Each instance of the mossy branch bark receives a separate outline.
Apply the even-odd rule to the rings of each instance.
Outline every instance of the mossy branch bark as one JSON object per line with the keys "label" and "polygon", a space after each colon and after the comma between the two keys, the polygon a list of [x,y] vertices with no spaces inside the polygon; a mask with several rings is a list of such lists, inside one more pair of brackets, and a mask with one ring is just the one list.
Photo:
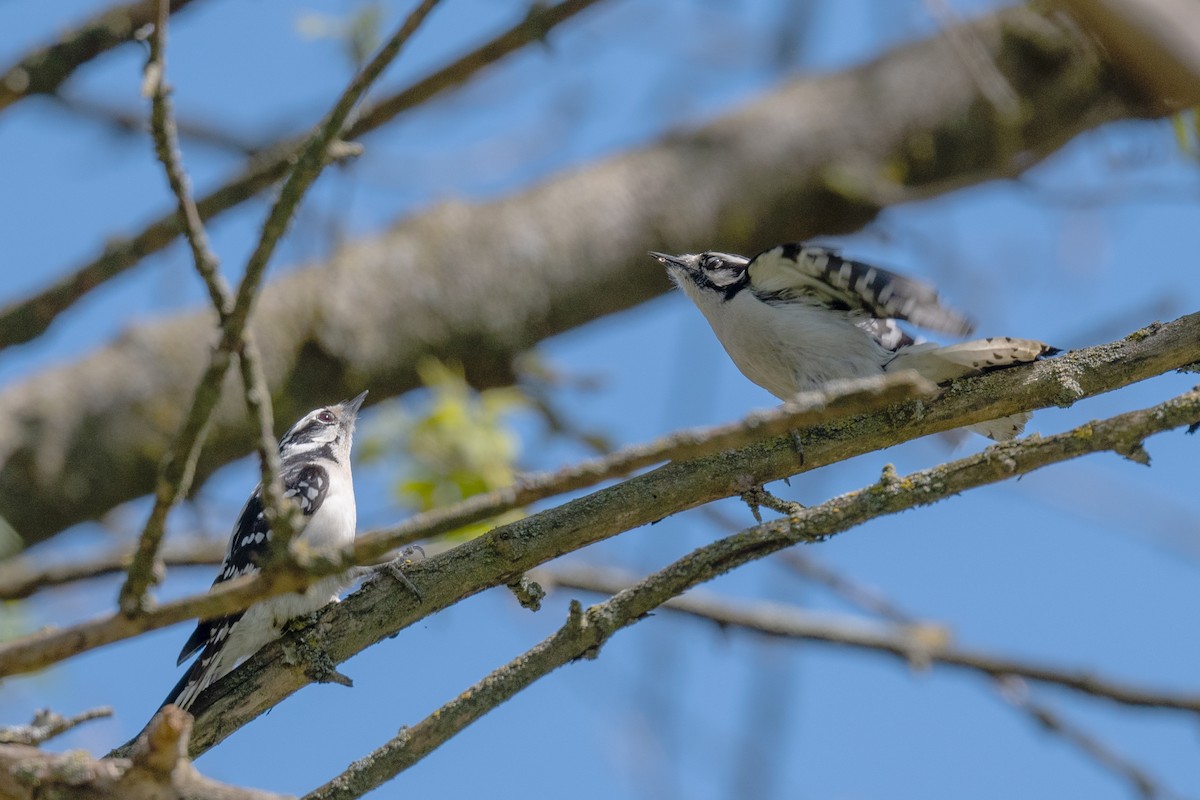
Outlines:
{"label": "mossy branch bark", "polygon": [[[970,489],[1021,475],[1033,470],[1087,453],[1110,451],[1126,454],[1139,448],[1147,436],[1200,420],[1200,388],[1158,406],[1089,424],[1052,437],[1034,437],[994,446],[974,456],[902,477],[886,473],[879,483],[783,518],[758,525],[701,548],[587,610],[573,600],[568,620],[558,631],[521,656],[497,670],[412,727],[406,727],[389,742],[351,765],[346,771],[304,798],[308,800],[351,800],[382,784],[418,761],[492,709],[560,666],[582,658],[594,658],[615,632],[643,620],[651,611],[700,583],[795,544],[819,542],[874,518],[929,504]],[[1108,698],[1145,705],[1146,695],[1120,687],[1113,687]],[[1081,676],[1064,684],[1087,692],[1097,689],[1096,679]],[[1180,698],[1176,707],[1200,710],[1200,697]],[[1010,662],[996,670],[999,674],[1014,666]]]}

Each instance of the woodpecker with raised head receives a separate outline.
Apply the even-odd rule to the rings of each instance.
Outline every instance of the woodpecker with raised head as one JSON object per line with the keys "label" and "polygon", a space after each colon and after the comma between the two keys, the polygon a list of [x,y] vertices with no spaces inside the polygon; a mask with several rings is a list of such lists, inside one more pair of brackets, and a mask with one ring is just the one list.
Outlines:
{"label": "woodpecker with raised head", "polygon": [[[1059,352],[1039,341],[997,336],[944,346],[915,339],[899,327],[898,320],[956,336],[969,336],[975,327],[967,318],[941,305],[936,290],[929,285],[871,265],[841,257],[835,250],[801,242],[773,247],[751,258],[713,251],[675,256],[650,251],[650,255],[666,267],[670,277],[702,312],[729,356],[747,378],[784,401],[803,391],[818,389],[833,380],[865,377],[908,368],[937,383],[1038,359]],[[996,440],[1008,440],[1020,434],[1030,415],[1025,413],[973,425],[968,428]]]}
{"label": "woodpecker with raised head", "polygon": [[[366,396],[366,391],[352,399],[311,411],[289,428],[279,445],[284,496],[297,504],[303,516],[295,539],[314,552],[331,554],[352,543],[356,532],[356,510],[350,456],[357,414]],[[339,575],[319,580],[302,593],[288,593],[266,599],[241,612],[200,622],[181,650],[178,665],[199,650],[201,654],[164,701],[188,710],[201,691],[281,634],[285,623],[337,601],[345,579]],[[268,550],[271,534],[262,499],[260,484],[251,495],[235,524],[221,570],[212,585],[258,571],[257,562]]]}

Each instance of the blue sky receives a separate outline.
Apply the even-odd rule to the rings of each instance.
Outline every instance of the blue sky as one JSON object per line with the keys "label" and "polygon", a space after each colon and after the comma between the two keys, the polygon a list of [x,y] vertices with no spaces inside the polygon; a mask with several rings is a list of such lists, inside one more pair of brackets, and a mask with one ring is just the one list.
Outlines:
{"label": "blue sky", "polygon": [[[615,637],[598,660],[571,665],[542,680],[373,796],[572,794],[581,797],[1127,797],[1127,787],[1005,705],[980,677],[938,669],[923,673],[879,657],[755,637],[662,613]],[[366,156],[323,177],[271,268],[273,276],[327,254],[339,238],[365,234],[444,198],[487,199],[719,114],[796,75],[837,70],[936,29],[920,2],[821,2],[797,33],[784,0],[746,2],[609,0],[529,50],[366,140]],[[963,645],[1031,657],[1161,688],[1196,691],[1200,554],[1194,439],[1175,431],[1150,440],[1151,470],[1109,455],[1091,457],[864,526],[804,552],[889,596],[918,616],[947,623]],[[1128,122],[1086,133],[1017,182],[992,183],[890,210],[858,235],[832,239],[851,253],[936,282],[950,301],[978,320],[980,333],[1036,337],[1067,348],[1099,343],[1200,308],[1195,272],[1200,173],[1163,122]],[[492,591],[438,614],[345,664],[356,688],[309,686],[199,760],[201,771],[224,780],[302,794],[547,635],[563,622],[570,593],[556,592],[537,615],[519,608],[508,592]],[[1,237],[5,244],[0,302],[18,298],[94,254],[106,237],[132,231],[170,206],[165,183],[146,139],[116,135],[42,99],[0,113]],[[685,425],[717,424],[773,402],[729,363],[701,317],[678,293],[543,343],[538,352],[560,370],[601,380],[595,392],[566,391],[557,399],[577,424],[623,443],[641,441]],[[304,13],[346,14],[354,3],[205,0],[173,22],[168,66],[179,114],[255,138],[302,130],[323,114],[350,75],[336,44],[297,32]],[[180,626],[91,653],[0,688],[0,721],[24,722],[39,705],[67,713],[111,703],[117,715],[54,742],[100,753],[137,731],[176,679],[175,654],[189,630]],[[135,322],[197,306],[205,297],[182,247],[174,246],[84,299],[39,341],[0,354],[0,390],[51,364],[72,360]],[[1186,795],[1200,795],[1194,720],[1175,713],[1134,711],[1035,686],[1035,694]],[[519,18],[524,4],[447,0],[383,81],[398,87]],[[802,476],[773,490],[809,504],[875,480],[886,462],[904,473],[982,448],[984,439],[932,437]],[[567,557],[647,572],[728,531],[697,510]],[[0,64],[102,4],[13,0],[0,5]],[[704,587],[734,598],[770,598],[818,609],[847,611],[839,601],[767,559]],[[1064,409],[1039,411],[1029,429],[1046,433],[1163,400],[1194,385],[1194,375],[1169,375]],[[7,624],[28,629],[93,616],[111,607],[118,583],[100,580],[7,607]],[[132,46],[100,59],[68,87],[71,95],[137,109],[142,52]],[[176,512],[176,528],[226,531],[256,476],[253,462],[224,469],[205,487],[197,513]],[[225,270],[235,278],[265,210],[261,200],[221,219],[210,229]],[[397,465],[379,464],[357,471],[363,529],[404,516],[388,490]],[[548,468],[585,455],[580,446],[546,440],[537,422],[522,418],[523,467]],[[201,192],[237,168],[237,156],[184,140],[185,159]],[[49,559],[102,544],[113,533],[99,526],[82,526],[39,554]],[[201,590],[212,578],[208,570],[175,570],[161,596]],[[146,504],[136,502],[109,521],[120,533],[140,529]],[[739,527],[753,523],[745,506],[729,501],[717,507]],[[389,31],[407,7],[393,0],[383,5]],[[954,3],[962,14],[978,13],[990,3]]]}

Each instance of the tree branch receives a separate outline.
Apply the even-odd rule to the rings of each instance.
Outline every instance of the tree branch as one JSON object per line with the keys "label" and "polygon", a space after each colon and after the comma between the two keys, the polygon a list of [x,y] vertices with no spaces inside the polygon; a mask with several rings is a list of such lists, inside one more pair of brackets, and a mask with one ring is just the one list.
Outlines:
{"label": "tree branch", "polygon": [[0,728],[0,744],[19,744],[35,747],[82,724],[95,719],[111,717],[114,711],[109,707],[98,707],[68,718],[47,709],[38,711],[29,725],[15,726]]}
{"label": "tree branch", "polygon": [[[0,74],[0,111],[20,100],[34,94],[52,94],[82,65],[107,51],[132,40],[140,28],[155,21],[157,0],[140,0],[126,4],[108,8],[72,30],[65,32],[57,43],[36,50],[28,54]],[[172,0],[170,11],[173,13],[187,6],[193,0]]]}
{"label": "tree branch", "polygon": [[[10,559],[0,564],[0,600],[10,601],[26,598],[41,590],[106,576],[127,571],[135,550],[126,545],[122,545],[80,560],[40,564],[25,558]],[[227,544],[214,538],[182,544],[169,542],[163,549],[161,559],[165,567],[209,565],[221,565]]]}
{"label": "tree branch", "polygon": [[58,800],[129,800],[133,798],[173,798],[177,800],[284,800],[282,795],[220,784],[199,774],[186,757],[192,722],[190,716],[172,705],[158,712],[132,749],[129,758],[94,760],[80,751],[53,755],[25,745],[0,744],[0,796],[12,800],[39,800],[52,797]]}
{"label": "tree branch", "polygon": [[[1200,695],[1185,695],[1143,688],[1095,675],[1086,670],[1072,670],[1038,662],[954,646],[939,626],[923,625],[871,624],[860,618],[813,613],[772,602],[742,603],[701,593],[692,592],[663,602],[662,607],[727,627],[736,627],[771,636],[826,643],[859,650],[892,655],[909,664],[948,666],[994,678],[1016,677],[1068,689],[1113,702],[1147,708],[1184,711],[1200,715]],[[532,577],[543,585],[613,595],[637,587],[637,580],[623,571],[582,566],[560,565],[534,572]]]}
{"label": "tree branch", "polygon": [[[836,384],[770,410],[752,413],[739,422],[707,428],[685,429],[647,444],[630,446],[600,458],[592,459],[551,472],[523,475],[514,485],[419,515],[398,526],[359,536],[353,559],[356,563],[370,563],[405,545],[436,536],[560,494],[585,488],[664,461],[695,458],[799,429],[887,407],[903,401],[930,395],[936,388],[910,373],[895,373],[872,379]],[[0,600],[22,599],[42,589],[127,570],[134,553],[124,546],[74,562],[41,565],[18,559],[0,565]],[[221,563],[226,545],[214,539],[173,548],[169,544],[161,559],[166,566]]]}
{"label": "tree branch", "polygon": [[[1044,730],[1064,739],[1097,764],[1128,783],[1141,797],[1165,797],[1166,793],[1151,774],[1119,753],[1082,727],[1066,720],[1059,712],[1031,698],[1027,680],[1011,675],[993,675],[992,684],[1000,698],[1009,706],[1023,713]],[[780,553],[781,560],[798,573],[815,580],[855,606],[902,626],[917,624],[928,626],[869,588],[858,584],[802,555],[794,549]]]}
{"label": "tree branch", "polygon": [[[415,537],[421,538],[461,526],[465,517],[484,518],[479,505],[467,500],[465,514],[437,512],[421,516],[397,528],[358,537],[352,549],[331,558],[309,554],[303,562],[286,560],[274,563],[269,571],[222,583],[208,593],[176,600],[132,617],[121,612],[59,630],[45,630],[0,644],[0,676],[34,670],[71,656],[107,644],[192,617],[207,618],[247,608],[251,603],[281,593],[302,590],[321,577],[342,572],[357,564],[375,563],[383,555]],[[870,409],[877,409],[895,398],[898,391],[923,385],[910,375],[900,374],[880,380],[864,380],[843,398],[832,392],[814,392],[792,404],[794,418],[810,423],[843,419]],[[726,425],[713,429],[716,444],[728,443],[731,433]],[[692,452],[700,452],[701,443],[685,436],[684,444]],[[744,425],[750,431],[757,429],[761,415],[752,415]],[[573,476],[570,471],[558,491],[566,491]]]}
{"label": "tree branch", "polygon": [[666,461],[692,460],[777,437],[834,423],[884,409],[906,401],[934,397],[938,388],[911,371],[865,379],[832,382],[823,390],[805,393],[775,408],[754,412],[736,423],[681,430],[646,444],[634,445],[551,472],[522,476],[515,485],[474,496],[456,504],[417,515],[396,526],[359,535],[355,545],[355,563],[370,564],[400,547],[434,537],[558,495],[596,485]]}
{"label": "tree branch", "polygon": [[[1047,465],[1088,453],[1109,450],[1127,455],[1148,435],[1200,420],[1200,388],[1157,406],[1082,426],[1062,434],[995,445],[983,453],[900,478],[889,474],[879,483],[801,511],[791,517],[760,524],[696,550],[601,603],[586,609],[573,600],[567,623],[550,637],[480,681],[415,725],[402,729],[398,735],[349,767],[333,780],[305,796],[305,800],[348,800],[359,797],[408,768],[485,714],[553,670],[581,658],[595,658],[612,634],[646,617],[651,611],[693,587],[744,564],[796,544],[822,541],[872,518],[930,504],[969,489],[1008,479]],[[1134,705],[1200,711],[1200,696],[1148,694],[1132,687],[1104,685],[1103,697]],[[1026,663],[1027,676],[1094,694],[1102,685],[1091,675],[1068,675]],[[335,609],[322,613],[322,623],[345,615],[352,600],[371,591],[369,587]],[[246,669],[229,675],[218,686],[236,685],[238,695],[245,689]],[[268,646],[249,662],[250,668],[261,667],[278,643]],[[423,572],[456,550],[415,566],[413,572]],[[229,733],[227,729],[197,745],[198,752]],[[330,642],[332,631],[322,624],[313,635]],[[908,659],[915,654],[909,639],[899,654]],[[934,643],[919,657],[946,652]],[[202,727],[210,720],[203,709],[196,716]],[[985,673],[999,662],[974,664]],[[777,617],[769,621],[778,630],[788,630]],[[1016,664],[1009,662],[999,672],[1011,672]],[[216,718],[224,726],[229,719]]]}
{"label": "tree branch", "polygon": [[[486,588],[507,584],[541,563],[615,534],[721,496],[737,493],[738,484],[771,479],[766,474],[781,451],[791,452],[788,442],[777,441],[682,464],[674,464],[505,526],[410,567],[406,574],[421,590],[421,601],[385,579],[374,581],[339,604],[319,612],[316,628],[305,632],[335,664],[423,618]],[[658,574],[648,597],[660,602],[737,565],[798,542],[826,537],[872,517],[928,503],[965,489],[1014,477],[1043,465],[1089,453],[1110,450],[1137,456],[1140,440],[1154,432],[1190,423],[1200,416],[1200,396],[1195,392],[1146,411],[1134,412],[1044,439],[1032,438],[993,447],[976,456],[900,480],[887,482],[806,510],[792,523],[788,520],[762,525],[690,555],[678,570]],[[245,666],[222,679],[200,697],[194,709],[199,725],[194,745],[200,753],[310,681],[304,666],[284,656],[288,640],[264,646]],[[843,428],[853,449],[870,448],[871,422]],[[829,452],[810,437],[806,446],[806,469],[814,458],[821,465]],[[630,607],[633,618],[649,609],[641,602]],[[937,413],[944,399],[929,407],[925,420]],[[1179,703],[1190,708],[1196,701],[1188,697]],[[894,412],[886,415],[892,422],[905,415]],[[1049,368],[1052,361],[1029,369]]]}

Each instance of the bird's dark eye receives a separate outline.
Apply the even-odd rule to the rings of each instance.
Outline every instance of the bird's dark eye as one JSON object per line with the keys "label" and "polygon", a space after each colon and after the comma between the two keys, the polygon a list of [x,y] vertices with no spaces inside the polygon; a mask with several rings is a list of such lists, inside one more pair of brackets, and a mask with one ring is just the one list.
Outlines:
{"label": "bird's dark eye", "polygon": [[320,413],[317,417],[318,421],[325,424],[331,424],[335,421],[334,416],[330,411],[326,410]]}
{"label": "bird's dark eye", "polygon": [[701,267],[706,270],[714,270],[720,268],[722,265],[722,260],[715,256],[707,256],[701,260]]}

